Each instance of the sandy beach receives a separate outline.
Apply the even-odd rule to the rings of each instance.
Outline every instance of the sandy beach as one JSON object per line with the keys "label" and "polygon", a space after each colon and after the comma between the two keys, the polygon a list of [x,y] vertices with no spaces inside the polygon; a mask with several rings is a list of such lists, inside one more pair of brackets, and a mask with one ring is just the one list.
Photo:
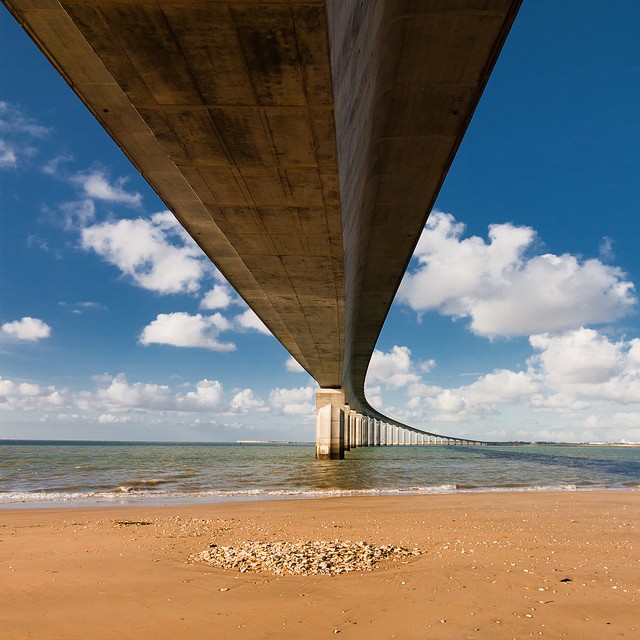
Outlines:
{"label": "sandy beach", "polygon": [[[640,492],[502,493],[247,502],[163,507],[0,509],[0,636],[3,640],[38,639],[317,638],[376,639],[557,638],[640,638]],[[284,576],[215,568],[191,558],[212,544],[237,547],[249,541],[364,541],[378,546],[391,544],[421,551],[420,555],[383,562],[372,571],[336,575]]]}

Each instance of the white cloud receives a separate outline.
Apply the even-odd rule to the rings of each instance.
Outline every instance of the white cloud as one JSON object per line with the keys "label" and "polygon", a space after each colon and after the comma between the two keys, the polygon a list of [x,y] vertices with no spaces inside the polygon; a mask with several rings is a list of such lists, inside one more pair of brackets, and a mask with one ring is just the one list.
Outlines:
{"label": "white cloud", "polygon": [[532,364],[539,364],[549,386],[553,388],[561,388],[567,385],[597,383],[605,382],[623,371],[627,364],[625,353],[625,346],[623,342],[613,343],[595,330],[583,328],[558,336],[544,334],[530,337],[530,344],[539,354],[532,359]]}
{"label": "white cloud", "polygon": [[205,379],[197,383],[194,391],[189,392],[178,400],[178,406],[181,410],[194,411],[221,411],[226,408],[226,401],[222,383],[216,380],[211,381]]}
{"label": "white cloud", "polygon": [[306,415],[310,417],[315,417],[315,388],[310,386],[305,387],[293,388],[277,388],[272,391],[269,396],[269,402],[272,407],[288,415]]}
{"label": "white cloud", "polygon": [[0,131],[5,131],[14,134],[25,134],[33,138],[42,138],[49,134],[50,130],[33,119],[25,115],[15,106],[5,101],[0,101]]}
{"label": "white cloud", "polygon": [[62,307],[69,310],[72,314],[77,315],[83,315],[85,312],[90,311],[105,310],[106,308],[104,305],[98,302],[88,301],[83,301],[71,303],[60,301],[58,304]]}
{"label": "white cloud", "polygon": [[[491,425],[498,425],[510,415],[520,416],[514,420],[538,424],[532,417],[546,412],[549,425],[529,427],[518,434],[512,425],[507,424],[506,431],[513,438],[586,440],[596,438],[606,440],[635,439],[636,416],[640,414],[640,339],[615,340],[593,329],[581,328],[560,335],[542,334],[529,338],[534,354],[528,359],[526,370],[497,369],[465,385],[447,388],[426,384],[420,377],[403,388],[406,398],[392,414],[411,417],[414,424],[433,425],[456,422],[467,424],[491,417]],[[387,389],[393,391],[393,386],[367,388],[367,395]],[[394,369],[388,368],[385,373],[392,377]],[[486,433],[477,435],[485,439],[490,436]],[[399,371],[413,370],[405,365]],[[620,407],[629,407],[621,412]]]}
{"label": "white cloud", "polygon": [[13,339],[33,342],[47,338],[51,335],[51,327],[41,320],[36,318],[28,317],[24,317],[19,320],[5,323],[0,326],[0,334]]}
{"label": "white cloud", "polygon": [[[196,414],[243,415],[268,412],[271,408],[250,388],[235,390],[229,402],[221,381],[204,379],[192,384],[183,385],[179,392],[167,385],[142,382],[129,382],[124,373],[114,376],[107,374],[93,377],[94,391],[72,391],[32,383],[0,378],[0,410],[9,411],[55,411],[66,418],[73,416],[79,419],[96,420],[101,424],[115,424],[133,422],[150,424],[157,417],[164,421],[169,414],[182,415]],[[281,401],[277,406],[285,413],[296,414],[296,407],[283,404],[303,404],[314,391],[276,390],[276,402]],[[313,405],[309,416],[313,417]]]}
{"label": "white cloud", "polygon": [[255,330],[266,335],[271,335],[271,333],[264,323],[260,319],[251,309],[248,309],[241,314],[235,316],[234,320],[238,328],[248,330]]}
{"label": "white cloud", "polygon": [[30,143],[35,139],[40,139],[46,136],[49,130],[24,114],[15,106],[3,101],[0,101],[0,139],[0,169],[8,169],[18,167],[21,159],[35,154],[36,150]]}
{"label": "white cloud", "polygon": [[86,250],[93,250],[108,262],[114,265],[141,287],[161,293],[195,292],[199,288],[201,279],[212,269],[198,247],[179,224],[169,211],[154,214],[150,220],[140,219],[127,219],[114,222],[107,222],[84,228],[81,233],[81,245]]}
{"label": "white cloud", "polygon": [[60,168],[62,164],[72,161],[74,159],[68,155],[58,155],[45,163],[42,168],[42,172],[47,175],[53,176],[57,176],[60,172]]}
{"label": "white cloud", "polygon": [[0,378],[0,410],[25,410],[29,411],[38,409],[57,408],[64,404],[67,400],[68,391],[64,390],[58,390],[51,386],[44,386],[28,382],[20,382],[4,378]]}
{"label": "white cloud", "polygon": [[265,402],[261,398],[257,397],[251,389],[247,388],[236,392],[231,401],[230,406],[231,411],[235,413],[247,414],[252,410],[256,410],[262,412],[270,410],[265,406]]}
{"label": "white cloud", "polygon": [[191,315],[184,312],[176,312],[167,314],[159,314],[157,318],[144,328],[140,335],[139,342],[144,345],[157,344],[162,344],[180,347],[194,347],[205,348],[217,351],[234,351],[236,346],[232,343],[221,342],[217,339],[220,333],[231,328],[230,323],[219,312],[209,316],[204,316],[200,314]]}
{"label": "white cloud", "polygon": [[290,372],[297,373],[306,373],[305,369],[291,356],[287,360],[285,363],[285,369]]}
{"label": "white cloud", "polygon": [[509,224],[490,225],[488,243],[478,237],[462,238],[464,225],[457,223],[452,215],[436,211],[430,217],[416,249],[417,268],[409,269],[399,290],[398,299],[418,312],[436,310],[443,314],[459,318],[470,318],[470,328],[474,333],[488,337],[526,335],[567,330],[588,324],[614,321],[628,313],[636,303],[633,285],[619,268],[606,265],[596,259],[581,261],[569,254],[559,256],[551,254],[527,256],[526,252],[532,249],[536,236],[533,229]]}
{"label": "white cloud", "polygon": [[101,414],[98,418],[98,422],[101,424],[122,424],[131,422],[131,417],[127,416],[116,415],[110,414]]}
{"label": "white cloud", "polygon": [[96,200],[104,201],[136,206],[140,204],[142,200],[141,194],[127,192],[124,188],[127,180],[123,178],[116,180],[115,184],[111,184],[105,174],[102,171],[94,170],[89,172],[78,173],[71,178],[71,181],[81,187],[86,197]]}
{"label": "white cloud", "polygon": [[212,289],[207,292],[201,300],[200,307],[207,310],[220,309],[225,309],[236,301],[232,290],[228,284],[215,284]]}
{"label": "white cloud", "polygon": [[123,373],[114,377],[106,376],[95,378],[97,389],[95,394],[79,394],[77,404],[82,410],[95,410],[108,411],[128,409],[161,410],[175,409],[175,396],[172,390],[166,385],[149,384],[141,382],[130,384]]}
{"label": "white cloud", "polygon": [[65,202],[60,205],[59,208],[63,215],[65,229],[69,230],[74,229],[78,230],[82,229],[94,221],[96,216],[96,209],[93,200],[87,199]]}
{"label": "white cloud", "polygon": [[438,390],[430,387],[426,393],[426,405],[437,412],[436,420],[451,421],[461,421],[498,414],[497,406],[510,403],[527,403],[533,394],[539,390],[539,384],[529,372],[515,372],[508,370],[500,369],[480,377],[471,384],[454,388]]}
{"label": "white cloud", "polygon": [[567,407],[584,406],[585,401],[592,403],[611,402],[621,404],[640,403],[640,364],[639,357],[640,343],[639,339],[613,341],[594,330],[582,328],[559,336],[532,336],[530,340],[532,347],[538,352],[529,361],[530,368],[554,394],[546,401],[538,401],[539,406]]}
{"label": "white cloud", "polygon": [[7,142],[0,138],[0,168],[4,168],[15,167],[17,164],[17,156],[15,150]]}
{"label": "white cloud", "polygon": [[373,386],[366,385],[365,390],[365,395],[370,405],[376,409],[381,410],[385,405],[384,400],[382,396],[382,389],[379,385]]}
{"label": "white cloud", "polygon": [[421,371],[426,373],[435,366],[435,361],[432,360],[414,365],[411,359],[411,350],[405,346],[393,346],[391,350],[386,353],[376,349],[372,356],[366,378],[367,385],[372,384],[378,384],[383,387],[397,389],[419,381],[422,377],[415,371],[416,367]]}

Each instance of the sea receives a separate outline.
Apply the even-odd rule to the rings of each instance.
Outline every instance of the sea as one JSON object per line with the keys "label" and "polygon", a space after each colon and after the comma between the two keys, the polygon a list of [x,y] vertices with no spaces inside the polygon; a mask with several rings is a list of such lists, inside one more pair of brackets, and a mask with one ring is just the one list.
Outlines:
{"label": "sea", "polygon": [[347,453],[344,461],[315,460],[313,444],[251,443],[167,443],[0,440],[0,508],[81,506],[154,505],[265,499],[287,499],[344,496],[447,494],[482,492],[507,492],[621,490],[640,491],[640,446],[533,445],[503,446],[408,446],[360,448]]}

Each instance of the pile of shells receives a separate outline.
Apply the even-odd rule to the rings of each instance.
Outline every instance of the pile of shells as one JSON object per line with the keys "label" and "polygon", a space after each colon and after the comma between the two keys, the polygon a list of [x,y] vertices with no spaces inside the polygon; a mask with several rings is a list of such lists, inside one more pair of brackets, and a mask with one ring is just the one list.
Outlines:
{"label": "pile of shells", "polygon": [[298,543],[286,542],[256,542],[247,542],[239,547],[211,545],[208,549],[197,554],[192,558],[220,568],[234,569],[240,572],[267,572],[277,575],[335,575],[358,571],[371,571],[380,561],[404,559],[421,554],[419,550],[411,550],[391,545],[375,546],[365,542],[311,541]]}

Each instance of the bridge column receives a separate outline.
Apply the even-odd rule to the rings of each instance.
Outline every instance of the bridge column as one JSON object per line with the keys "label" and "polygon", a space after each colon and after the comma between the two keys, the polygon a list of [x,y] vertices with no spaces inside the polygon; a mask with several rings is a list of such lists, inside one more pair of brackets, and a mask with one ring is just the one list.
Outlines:
{"label": "bridge column", "polygon": [[344,414],[344,428],[342,432],[343,446],[345,451],[351,451],[351,431],[353,428],[353,422],[345,411]]}
{"label": "bridge column", "polygon": [[349,430],[349,444],[350,448],[355,448],[356,444],[355,443],[356,439],[357,421],[357,415],[354,420],[350,421]]}
{"label": "bridge column", "polygon": [[362,447],[362,431],[361,431],[363,416],[358,416],[358,417],[354,426],[354,447]]}
{"label": "bridge column", "polygon": [[344,459],[345,407],[343,391],[334,389],[318,389],[316,393],[316,459]]}
{"label": "bridge column", "polygon": [[357,428],[357,425],[360,415],[353,410],[350,410],[349,415],[349,421],[351,432],[351,437],[353,440],[355,432]]}
{"label": "bridge column", "polygon": [[380,446],[381,442],[381,432],[383,423],[380,420],[376,420],[374,428],[375,432],[375,446]]}

